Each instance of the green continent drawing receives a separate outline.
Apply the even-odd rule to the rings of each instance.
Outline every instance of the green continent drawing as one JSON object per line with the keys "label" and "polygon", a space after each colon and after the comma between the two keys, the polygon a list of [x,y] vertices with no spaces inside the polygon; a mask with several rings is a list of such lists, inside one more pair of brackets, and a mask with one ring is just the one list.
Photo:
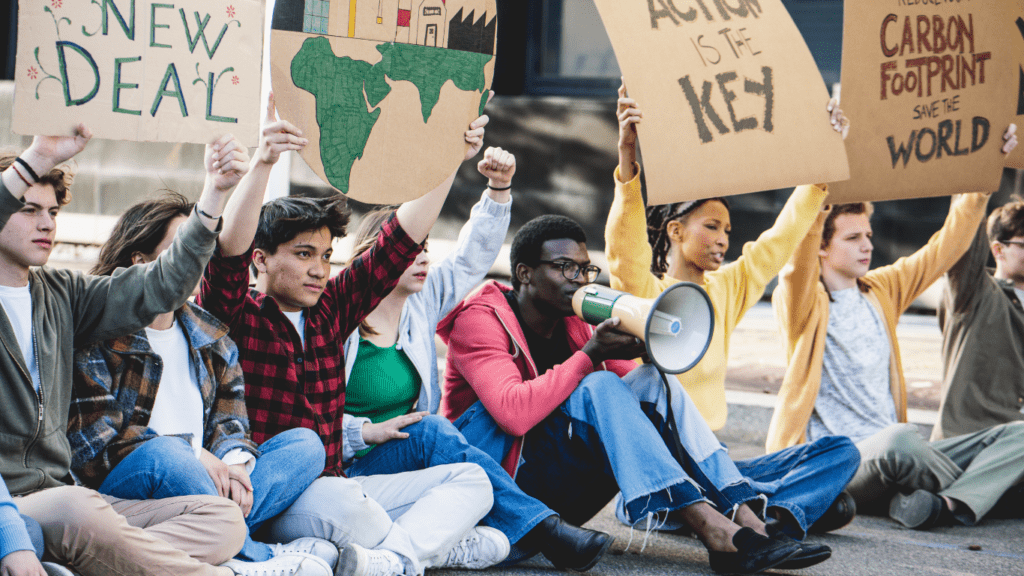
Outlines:
{"label": "green continent drawing", "polygon": [[490,55],[407,44],[381,44],[376,47],[383,59],[374,65],[345,56],[339,57],[334,54],[327,39],[323,37],[313,37],[305,40],[291,63],[292,80],[296,86],[311,93],[316,98],[316,120],[320,130],[320,152],[326,175],[330,183],[344,193],[348,193],[351,170],[356,160],[362,158],[367,142],[382,109],[378,107],[391,91],[385,76],[394,81],[409,81],[418,89],[425,124],[439,100],[442,86],[450,79],[459,90],[484,92],[480,110],[486,102],[484,67],[492,59]]}
{"label": "green continent drawing", "polygon": [[330,183],[344,193],[348,192],[351,169],[355,161],[362,156],[371,132],[381,112],[379,108],[368,112],[363,92],[363,85],[372,68],[369,63],[335,56],[327,39],[323,37],[307,38],[291,63],[291,77],[296,86],[313,94],[316,100],[316,120],[320,130],[320,152],[326,175]]}
{"label": "green continent drawing", "polygon": [[419,91],[423,118],[426,124],[439,99],[442,86],[450,80],[462,91],[483,91],[486,84],[483,68],[493,56],[484,54],[409,44],[378,44],[377,49],[382,55],[382,59],[370,72],[366,88],[368,100],[371,106],[376,106],[390,93],[390,87],[385,80],[384,75],[394,81],[408,81],[415,85]]}

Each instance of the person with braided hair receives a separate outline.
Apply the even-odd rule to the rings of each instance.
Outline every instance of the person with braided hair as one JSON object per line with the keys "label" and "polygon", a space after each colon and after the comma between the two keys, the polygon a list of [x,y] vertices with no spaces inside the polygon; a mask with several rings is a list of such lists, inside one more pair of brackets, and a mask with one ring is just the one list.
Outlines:
{"label": "person with braided hair", "polygon": [[[769,281],[778,274],[817,216],[828,193],[826,184],[798,186],[783,208],[774,226],[743,247],[743,255],[732,263],[724,264],[731,227],[728,201],[720,197],[644,208],[636,158],[637,126],[642,120],[642,111],[621,86],[617,110],[619,126],[619,165],[615,172],[615,194],[605,230],[606,249],[612,288],[650,299],[679,281],[691,281],[705,288],[716,312],[711,344],[701,361],[688,372],[666,379],[672,396],[688,394],[712,430],[721,429],[726,423],[725,374],[730,333],[748,309],[760,299]],[[767,513],[783,532],[801,540],[813,524],[815,531],[828,531],[849,524],[855,513],[854,503],[842,490],[858,468],[860,454],[847,437],[828,436],[806,445],[735,463],[741,474],[752,480],[768,498]],[[827,105],[831,125],[845,136],[849,126],[835,99]],[[724,449],[711,457],[728,458]],[[619,505],[619,520],[627,518]]]}

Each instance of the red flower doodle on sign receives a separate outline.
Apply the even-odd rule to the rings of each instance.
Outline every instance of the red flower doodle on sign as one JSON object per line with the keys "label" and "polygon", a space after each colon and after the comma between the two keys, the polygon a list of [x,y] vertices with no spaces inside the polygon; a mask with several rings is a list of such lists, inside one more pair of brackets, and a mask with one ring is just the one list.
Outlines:
{"label": "red flower doodle on sign", "polygon": [[54,8],[61,8],[62,6],[63,0],[51,0],[51,6]]}
{"label": "red flower doodle on sign", "polygon": [[236,75],[235,74],[232,78],[232,84],[234,85],[238,85],[240,81],[239,77]]}
{"label": "red flower doodle on sign", "polygon": [[[234,18],[235,16],[235,10],[233,6],[229,5],[226,10],[227,12],[228,17]],[[58,1],[62,1],[60,0],[55,0]]]}
{"label": "red flower doodle on sign", "polygon": [[39,72],[34,66],[29,68],[27,74],[30,79],[35,80],[38,76]]}

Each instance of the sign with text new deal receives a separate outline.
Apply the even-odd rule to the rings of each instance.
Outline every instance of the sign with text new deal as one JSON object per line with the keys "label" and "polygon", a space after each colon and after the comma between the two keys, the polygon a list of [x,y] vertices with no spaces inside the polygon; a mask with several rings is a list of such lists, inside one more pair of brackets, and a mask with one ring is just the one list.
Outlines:
{"label": "sign with text new deal", "polygon": [[15,73],[16,87],[13,128],[18,134],[69,135],[76,124],[83,121],[97,137],[124,140],[204,143],[230,131],[249,147],[258,143],[261,60],[263,33],[263,4],[255,0],[22,0],[19,4],[18,48]]}
{"label": "sign with text new deal", "polygon": [[926,197],[998,189],[1005,159],[1001,152],[1003,133],[1016,114],[1019,57],[1013,45],[1015,2],[999,0],[860,0],[845,3],[842,75],[842,107],[854,123],[846,143],[850,157],[851,179],[831,187],[830,202]]}
{"label": "sign with text new deal", "polygon": [[829,96],[820,74],[800,34],[780,0],[595,0],[623,71],[629,95],[637,101],[645,116],[639,130],[650,205],[846,179],[849,171],[841,135],[832,130],[826,108]]}

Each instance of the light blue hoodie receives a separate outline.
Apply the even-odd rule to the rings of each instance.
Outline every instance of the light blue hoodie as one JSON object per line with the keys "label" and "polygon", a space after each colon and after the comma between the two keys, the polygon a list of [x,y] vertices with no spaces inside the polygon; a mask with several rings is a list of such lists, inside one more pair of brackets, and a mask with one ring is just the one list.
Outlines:
{"label": "light blue hoodie", "polygon": [[[437,414],[440,403],[441,392],[439,381],[435,335],[438,323],[472,290],[483,280],[498,256],[509,227],[512,201],[502,204],[495,202],[484,192],[480,201],[473,206],[469,219],[462,229],[455,250],[444,259],[430,266],[424,287],[420,292],[410,295],[403,308],[399,324],[397,348],[404,351],[418,372],[422,386],[415,409]],[[362,441],[361,428],[369,419],[344,415],[345,440],[344,454],[347,459],[356,451],[367,447]],[[346,383],[349,379],[359,350],[359,335],[357,329],[346,339],[344,347]]]}

